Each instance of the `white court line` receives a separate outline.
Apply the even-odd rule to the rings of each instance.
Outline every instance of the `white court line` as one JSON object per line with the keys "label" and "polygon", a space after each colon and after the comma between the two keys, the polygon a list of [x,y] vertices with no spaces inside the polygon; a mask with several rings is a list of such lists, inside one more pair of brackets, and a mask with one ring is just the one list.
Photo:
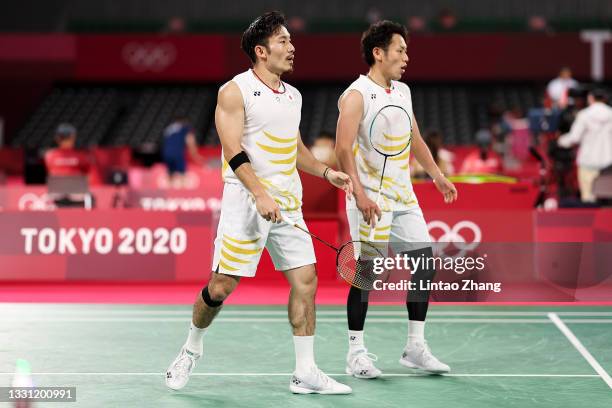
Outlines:
{"label": "white court line", "polygon": [[[101,315],[167,316],[191,316],[191,310],[172,311],[164,310],[95,310],[59,310],[47,309],[40,312],[26,308],[3,308],[0,304],[0,311],[7,313],[36,313],[37,316],[42,315],[73,315],[77,316],[84,315],[88,316]],[[514,316],[518,317],[539,316],[543,317],[547,315],[548,311],[527,311],[523,312],[505,311],[437,311],[433,310],[428,313],[429,316]],[[286,316],[288,311],[284,310],[277,311],[271,310],[223,310],[222,314],[228,316],[232,315],[245,316]],[[612,312],[554,312],[561,316],[583,316],[612,317]],[[373,310],[368,312],[368,316],[406,316],[407,311],[381,311]],[[345,316],[347,311],[341,310],[318,310],[316,315],[323,316]]]}
{"label": "white court line", "polygon": [[[189,317],[161,317],[157,318],[133,317],[39,317],[29,317],[25,316],[21,317],[0,318],[0,323],[12,323],[16,324],[20,323],[41,322],[65,322],[88,323],[98,322],[119,323],[131,322],[134,323],[184,323],[189,321]],[[529,319],[513,318],[431,318],[426,321],[430,323],[478,323],[523,324],[525,323],[548,324],[552,322],[548,319],[541,319],[533,318]],[[256,317],[250,318],[244,318],[220,317],[214,321],[220,323],[277,323],[288,324],[288,318],[260,318]],[[406,324],[406,318],[375,318],[368,320],[368,324]],[[565,322],[580,324],[612,324],[612,319],[566,319]],[[318,318],[316,323],[346,323],[346,318]]]}
{"label": "white court line", "polygon": [[612,390],[612,379],[610,376],[590,353],[586,348],[574,334],[560,318],[556,313],[549,313],[548,317],[566,337],[577,350],[587,361]]}
{"label": "white court line", "polygon": [[[527,377],[574,378],[589,378],[594,377],[598,378],[599,376],[595,374],[491,374],[487,373],[479,374],[471,374],[465,373],[461,374],[443,374],[444,377]],[[64,373],[58,372],[39,372],[30,374],[33,376],[42,376],[46,375],[53,376],[165,376],[165,373],[145,372],[135,372],[131,373],[127,372],[103,372],[99,373],[85,372],[68,372]],[[253,376],[291,376],[291,373],[192,373],[191,376],[242,376],[246,377]],[[390,374],[383,374],[382,377],[426,377],[431,375],[426,373],[394,373]],[[338,377],[351,376],[350,374],[342,373],[331,373],[327,375]],[[0,375],[11,376],[15,374],[10,372],[0,373]]]}

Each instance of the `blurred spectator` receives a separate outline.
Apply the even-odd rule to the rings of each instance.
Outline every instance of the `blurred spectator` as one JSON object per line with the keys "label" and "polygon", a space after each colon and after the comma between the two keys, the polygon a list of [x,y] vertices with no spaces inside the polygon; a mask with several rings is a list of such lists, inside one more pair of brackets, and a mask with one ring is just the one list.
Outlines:
{"label": "blurred spectator", "polygon": [[54,176],[66,176],[87,175],[91,164],[88,153],[75,149],[77,131],[75,127],[68,123],[62,123],[57,128],[55,134],[55,141],[59,147],[48,150],[45,155],[45,164],[48,174]]}
{"label": "blurred spectator", "polygon": [[177,117],[164,131],[163,137],[162,154],[162,159],[167,167],[170,178],[170,185],[174,188],[184,188],[186,179],[185,178],[186,165],[185,154],[188,153],[195,162],[199,164],[203,163],[203,159],[198,152],[194,129],[186,118],[182,117]]}
{"label": "blurred spectator", "polygon": [[306,27],[306,23],[304,19],[302,17],[296,16],[292,16],[294,17],[289,18],[287,23],[289,31],[292,33],[304,32]]}
{"label": "blurred spectator", "polygon": [[534,32],[539,32],[543,33],[549,31],[549,29],[547,21],[544,17],[540,16],[531,16],[528,20],[528,27],[529,31]]}
{"label": "blurred spectator", "polygon": [[[429,130],[425,135],[424,139],[432,155],[434,160],[444,175],[449,176],[454,174],[454,168],[452,162],[454,157],[453,153],[443,148],[443,135],[437,130]],[[428,176],[422,166],[415,159],[411,163],[411,176],[415,178],[427,178]]]}
{"label": "blurred spectator", "polygon": [[367,11],[365,16],[366,20],[369,24],[373,24],[382,20],[382,14],[380,10],[375,7],[370,7]]}
{"label": "blurred spectator", "polygon": [[425,19],[423,17],[419,16],[412,16],[408,18],[407,24],[408,30],[412,33],[419,32],[423,32],[427,30],[427,23]]}
{"label": "blurred spectator", "polygon": [[547,86],[547,93],[555,106],[563,109],[568,105],[569,99],[569,90],[578,86],[578,82],[572,78],[572,70],[568,67],[562,67],[557,77],[549,82]]}
{"label": "blurred spectator", "polygon": [[463,162],[460,174],[500,174],[502,169],[500,157],[491,149],[492,139],[492,135],[490,129],[480,129],[476,134],[476,141],[478,145],[478,150],[467,155]]}
{"label": "blurred spectator", "polygon": [[594,202],[595,198],[592,192],[593,183],[602,170],[612,165],[612,108],[605,103],[607,98],[605,92],[600,89],[593,89],[588,96],[588,107],[579,112],[569,132],[561,136],[558,140],[559,145],[566,148],[577,144],[581,145],[576,160],[578,168],[578,180],[582,202]]}
{"label": "blurred spectator", "polygon": [[452,31],[456,29],[458,23],[458,19],[456,15],[452,10],[448,9],[442,9],[438,15],[438,25],[441,30],[446,31]]}
{"label": "blurred spectator", "polygon": [[328,166],[333,168],[337,168],[337,162],[335,152],[335,136],[330,132],[326,131],[322,131],[315,139],[310,149],[315,158]]}
{"label": "blurred spectator", "polygon": [[57,207],[81,207],[92,208],[92,197],[88,190],[88,182],[86,177],[88,173],[91,163],[89,156],[86,152],[75,149],[77,134],[76,128],[72,125],[68,123],[62,123],[57,128],[55,134],[55,139],[58,147],[48,150],[45,154],[45,164],[48,176],[47,184],[49,188],[49,194]]}
{"label": "blurred spectator", "polygon": [[185,32],[186,30],[186,25],[185,21],[182,17],[174,16],[169,19],[166,26],[165,31],[166,33],[173,34],[180,34]]}
{"label": "blurred spectator", "polygon": [[504,162],[504,167],[509,168],[518,168],[529,157],[529,148],[532,143],[532,138],[529,120],[525,117],[524,112],[519,106],[515,106],[503,114],[502,119],[502,129],[505,133]]}

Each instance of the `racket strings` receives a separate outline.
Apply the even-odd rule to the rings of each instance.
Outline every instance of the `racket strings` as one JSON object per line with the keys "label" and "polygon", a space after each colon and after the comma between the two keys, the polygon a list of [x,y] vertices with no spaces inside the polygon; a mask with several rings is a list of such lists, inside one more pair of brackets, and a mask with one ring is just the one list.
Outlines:
{"label": "racket strings", "polygon": [[364,290],[372,290],[374,286],[374,282],[381,279],[381,275],[374,273],[374,258],[383,257],[382,253],[375,247],[367,242],[359,241],[352,241],[343,245],[338,252],[337,261],[337,269],[342,278],[346,280],[351,285]]}

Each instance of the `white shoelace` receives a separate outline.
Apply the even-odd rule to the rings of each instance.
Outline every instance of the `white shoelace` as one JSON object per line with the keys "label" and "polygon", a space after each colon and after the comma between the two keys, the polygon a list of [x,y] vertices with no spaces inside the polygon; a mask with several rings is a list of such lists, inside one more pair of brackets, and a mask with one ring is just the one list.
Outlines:
{"label": "white shoelace", "polygon": [[177,372],[179,376],[187,376],[192,367],[195,360],[190,356],[188,355],[190,354],[185,353],[184,355],[179,361],[176,367],[177,367]]}

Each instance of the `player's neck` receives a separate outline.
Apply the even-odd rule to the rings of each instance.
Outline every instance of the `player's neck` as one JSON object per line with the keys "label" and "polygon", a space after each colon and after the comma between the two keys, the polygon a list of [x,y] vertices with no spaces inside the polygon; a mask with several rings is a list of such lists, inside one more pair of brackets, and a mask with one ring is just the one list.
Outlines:
{"label": "player's neck", "polygon": [[271,72],[266,69],[261,64],[257,64],[252,69],[256,76],[267,86],[273,90],[280,90],[281,84],[280,75]]}
{"label": "player's neck", "polygon": [[375,69],[370,69],[367,75],[369,79],[381,87],[385,89],[390,89],[391,87],[391,78],[387,78],[379,71]]}

